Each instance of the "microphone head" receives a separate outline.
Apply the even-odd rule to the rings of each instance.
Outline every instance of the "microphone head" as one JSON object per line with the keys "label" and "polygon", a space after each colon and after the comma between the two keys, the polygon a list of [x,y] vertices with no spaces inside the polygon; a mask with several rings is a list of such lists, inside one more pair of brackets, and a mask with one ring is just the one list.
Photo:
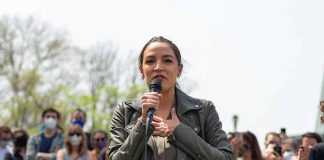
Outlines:
{"label": "microphone head", "polygon": [[149,86],[149,91],[151,92],[155,92],[160,93],[162,88],[161,79],[160,77],[156,77],[158,78],[154,78]]}

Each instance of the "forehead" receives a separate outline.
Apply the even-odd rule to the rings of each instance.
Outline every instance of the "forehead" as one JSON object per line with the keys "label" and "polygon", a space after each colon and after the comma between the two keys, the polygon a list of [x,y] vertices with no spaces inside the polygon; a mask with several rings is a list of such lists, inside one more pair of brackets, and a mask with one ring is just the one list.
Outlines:
{"label": "forehead", "polygon": [[149,57],[154,56],[170,56],[175,57],[175,54],[173,50],[168,43],[164,42],[154,42],[150,44],[149,44],[145,50],[144,53],[144,57],[151,56]]}
{"label": "forehead", "polygon": [[271,134],[267,137],[267,141],[279,141],[279,137],[276,136],[272,134]]}
{"label": "forehead", "polygon": [[317,143],[316,139],[307,137],[305,137],[302,139],[302,143],[305,145],[310,144],[316,144]]}
{"label": "forehead", "polygon": [[97,132],[94,137],[105,137],[105,134],[101,133],[102,132]]}
{"label": "forehead", "polygon": [[49,111],[49,113],[48,111],[45,115],[45,117],[49,116],[53,116],[57,117],[57,114],[54,112]]}
{"label": "forehead", "polygon": [[84,113],[77,111],[73,113],[72,116],[74,118],[84,118],[85,117]]}

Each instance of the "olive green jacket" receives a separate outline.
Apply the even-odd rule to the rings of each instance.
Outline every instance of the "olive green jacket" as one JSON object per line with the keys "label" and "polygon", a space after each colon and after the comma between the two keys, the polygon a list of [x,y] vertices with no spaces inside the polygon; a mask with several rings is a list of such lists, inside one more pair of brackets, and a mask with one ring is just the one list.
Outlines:
{"label": "olive green jacket", "polygon": [[[174,131],[172,135],[168,137],[169,143],[174,144],[177,148],[177,160],[234,160],[234,156],[232,151],[232,147],[226,137],[225,133],[222,129],[222,124],[212,102],[205,100],[193,98],[176,88],[176,111],[181,122]],[[141,115],[141,100],[130,100],[122,103],[117,106],[113,114],[110,133],[111,141],[108,150],[108,156],[110,160],[144,160],[144,145],[145,125],[138,119]],[[148,142],[148,160],[153,160],[152,142],[150,139]],[[152,126],[149,131],[149,136],[151,136],[153,132]]]}

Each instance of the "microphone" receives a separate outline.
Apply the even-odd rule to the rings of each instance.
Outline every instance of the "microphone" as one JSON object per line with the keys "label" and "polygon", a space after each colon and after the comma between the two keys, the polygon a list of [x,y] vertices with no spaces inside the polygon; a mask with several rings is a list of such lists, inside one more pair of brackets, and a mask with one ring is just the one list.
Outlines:
{"label": "microphone", "polygon": [[[162,78],[158,77],[154,79],[153,80],[149,86],[149,91],[151,92],[155,92],[160,93],[162,88],[161,79]],[[150,108],[148,109],[147,118],[147,126],[150,126],[152,121],[152,120],[155,110],[154,108]]]}

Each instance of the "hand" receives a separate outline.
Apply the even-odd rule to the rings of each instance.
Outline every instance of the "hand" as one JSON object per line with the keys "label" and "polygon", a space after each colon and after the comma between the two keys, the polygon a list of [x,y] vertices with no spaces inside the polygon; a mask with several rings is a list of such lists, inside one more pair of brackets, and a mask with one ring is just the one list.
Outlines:
{"label": "hand", "polygon": [[238,139],[237,135],[235,138],[234,136],[233,140],[232,138],[230,142],[232,146],[233,150],[235,156],[238,157],[240,148],[242,148],[243,143],[242,140]]}
{"label": "hand", "polygon": [[170,120],[165,120],[162,118],[154,115],[153,118],[152,125],[154,126],[155,132],[154,130],[153,135],[157,136],[166,137],[170,135],[176,128],[180,123],[180,121],[176,113],[176,112],[175,108],[172,108],[171,111],[171,116],[172,116]]}
{"label": "hand", "polygon": [[150,92],[148,93],[144,93],[144,95],[142,97],[142,114],[141,118],[142,122],[146,123],[147,113],[149,108],[155,108],[153,109],[158,110],[159,104],[160,106],[160,101],[162,97],[162,95],[155,92]]}

